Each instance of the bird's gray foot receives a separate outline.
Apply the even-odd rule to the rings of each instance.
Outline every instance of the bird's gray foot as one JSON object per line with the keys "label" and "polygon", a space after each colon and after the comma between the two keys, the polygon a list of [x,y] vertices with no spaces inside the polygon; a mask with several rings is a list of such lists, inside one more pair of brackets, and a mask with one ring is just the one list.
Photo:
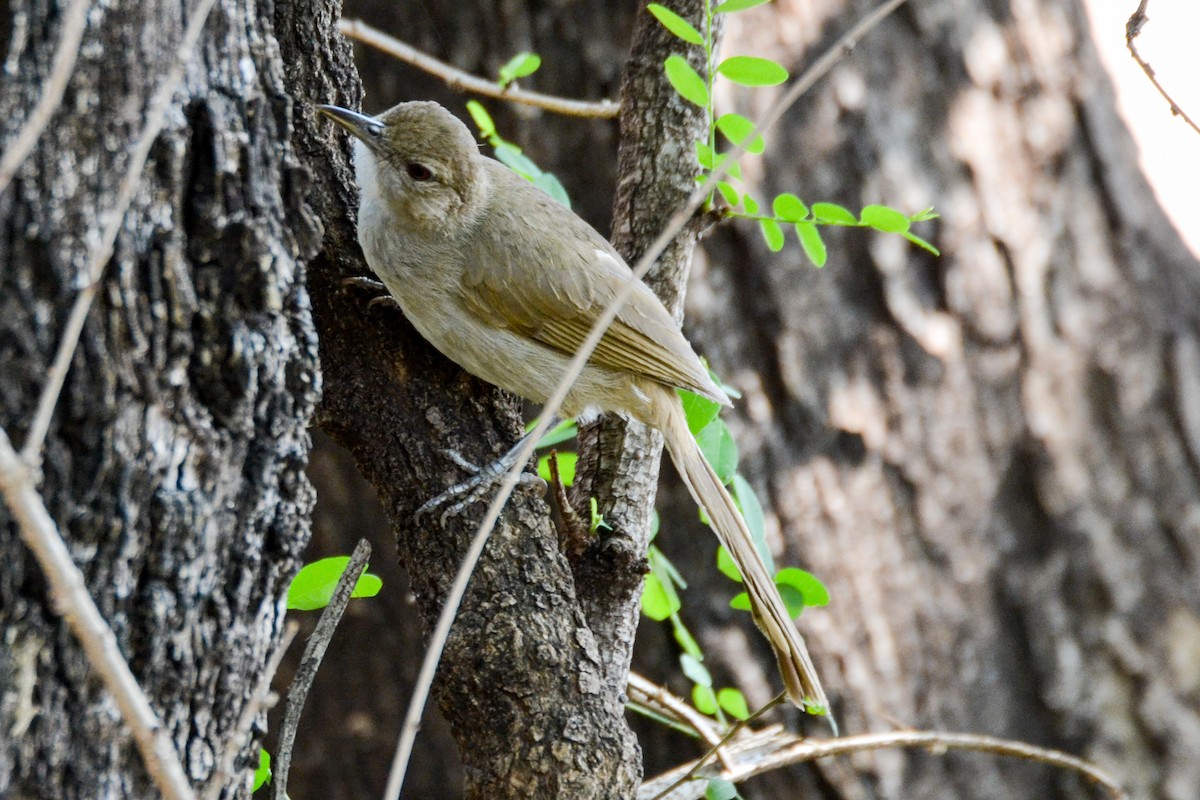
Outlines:
{"label": "bird's gray foot", "polygon": [[[468,460],[455,450],[445,450],[446,455],[459,466],[471,474],[470,478],[454,485],[425,503],[416,510],[415,515],[418,519],[442,507],[440,519],[442,526],[450,518],[458,515],[469,506],[483,499],[502,482],[504,476],[516,461],[521,441],[513,448],[496,460],[481,467]],[[545,486],[545,482],[538,476],[523,471],[517,486]]]}

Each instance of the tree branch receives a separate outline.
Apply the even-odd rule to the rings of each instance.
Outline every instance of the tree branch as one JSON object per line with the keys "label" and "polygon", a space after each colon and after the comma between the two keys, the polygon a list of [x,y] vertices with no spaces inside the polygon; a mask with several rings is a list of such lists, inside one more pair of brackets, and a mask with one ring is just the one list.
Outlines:
{"label": "tree branch", "polygon": [[609,100],[589,102],[573,100],[520,89],[513,85],[502,88],[497,83],[477,77],[439,60],[357,19],[343,19],[338,21],[338,30],[348,37],[367,44],[441,79],[452,89],[516,103],[538,107],[557,114],[589,118],[615,118],[620,112],[619,104]]}

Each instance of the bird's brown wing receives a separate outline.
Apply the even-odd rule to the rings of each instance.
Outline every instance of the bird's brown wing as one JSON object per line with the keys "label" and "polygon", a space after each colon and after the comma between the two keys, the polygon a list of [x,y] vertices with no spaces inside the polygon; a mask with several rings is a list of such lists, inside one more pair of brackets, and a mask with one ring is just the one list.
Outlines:
{"label": "bird's brown wing", "polygon": [[[492,236],[476,237],[460,284],[465,306],[480,318],[526,336],[569,355],[576,352],[601,314],[633,273],[603,238],[576,216],[558,206],[538,190],[526,184],[539,197],[529,197],[520,217],[501,208],[488,216]],[[638,281],[631,296],[601,340],[589,362],[646,377],[671,387],[684,388],[728,405],[728,397],[715,385],[664,306],[645,285]]]}

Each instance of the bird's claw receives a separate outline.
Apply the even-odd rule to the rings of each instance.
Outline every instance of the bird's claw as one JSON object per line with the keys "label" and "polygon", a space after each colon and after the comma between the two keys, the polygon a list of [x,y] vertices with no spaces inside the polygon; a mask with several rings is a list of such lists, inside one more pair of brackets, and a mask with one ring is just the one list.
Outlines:
{"label": "bird's claw", "polygon": [[373,278],[363,276],[347,277],[340,282],[344,288],[353,288],[373,293],[375,296],[370,299],[367,304],[367,308],[383,307],[393,309],[400,309],[399,305],[383,283]]}
{"label": "bird's claw", "polygon": [[[482,467],[468,460],[455,450],[447,449],[444,454],[472,476],[452,486],[420,506],[414,514],[418,520],[448,503],[438,518],[443,527],[448,519],[457,516],[470,506],[486,497],[501,481],[513,462],[511,452]],[[522,472],[517,486],[546,485],[538,475]]]}

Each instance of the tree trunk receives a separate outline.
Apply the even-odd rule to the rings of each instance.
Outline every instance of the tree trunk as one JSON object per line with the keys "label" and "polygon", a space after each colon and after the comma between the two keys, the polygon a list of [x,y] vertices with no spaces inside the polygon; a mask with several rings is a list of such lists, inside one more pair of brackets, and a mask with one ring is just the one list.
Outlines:
{"label": "tree trunk", "polygon": [[[303,261],[315,251],[321,228],[303,201],[308,181],[287,143],[291,97],[282,77],[270,22],[235,2],[217,2],[142,174],[71,367],[46,444],[40,489],[120,646],[178,749],[188,776],[198,788],[210,779],[282,628],[282,595],[306,543],[313,492],[304,473],[310,447],[306,427],[318,395],[315,339],[304,282]],[[85,277],[88,253],[111,211],[152,94],[174,60],[192,4],[163,1],[91,8],[78,60],[60,109],[0,200],[0,422],[20,446],[69,311]],[[51,604],[40,570],[18,537],[7,507],[0,511],[0,796],[28,798],[157,797],[109,697]],[[6,148],[39,96],[60,34],[62,11],[56,3],[11,3],[2,25],[7,51],[1,110]],[[247,747],[238,768],[257,763],[257,747]]]}
{"label": "tree trunk", "polygon": [[[705,244],[710,262],[696,274],[703,287],[688,316],[700,348],[743,393],[736,433],[749,479],[770,501],[779,559],[814,571],[828,583],[834,602],[800,618],[846,733],[910,726],[984,732],[1062,748],[1100,762],[1141,798],[1193,798],[1200,790],[1198,615],[1200,350],[1197,345],[1200,274],[1147,190],[1075,0],[910,3],[865,39],[770,135],[761,196],[786,191],[855,208],[881,201],[911,212],[935,204],[943,219],[919,231],[943,249],[937,259],[890,236],[828,231],[830,263],[819,272],[806,265],[793,240],[780,256],[769,256],[752,227],[731,226]],[[1083,798],[1097,795],[1053,770],[973,755],[882,752],[759,780],[751,797]],[[875,4],[783,3],[732,24],[726,50],[771,55],[798,71]],[[713,575],[710,547],[701,546],[686,496],[676,492],[660,538],[691,579],[689,622],[700,628],[724,615],[729,583]],[[702,636],[726,680],[752,680],[740,643],[721,625]],[[759,93],[737,98],[742,107],[763,109],[770,100]],[[774,680],[751,691],[760,702],[774,692]],[[648,774],[677,756],[647,764]],[[762,663],[767,650],[751,639]]]}
{"label": "tree trunk", "polygon": [[[543,500],[519,491],[507,507],[474,574],[441,662],[435,693],[457,739],[466,774],[467,797],[631,797],[640,776],[641,754],[624,718],[623,687],[605,679],[604,643],[590,630]],[[327,149],[307,152],[320,189],[313,200],[327,226],[326,247],[309,272],[327,382],[319,423],[333,438],[348,449],[377,492],[397,530],[401,555],[426,626],[431,628],[482,514],[482,504],[442,523],[437,517],[415,521],[413,513],[425,500],[464,477],[444,451],[451,447],[478,464],[500,455],[519,435],[513,400],[469,377],[425,343],[399,314],[367,310],[365,297],[339,289],[341,278],[369,273],[357,246],[350,213],[357,204],[351,197],[345,135],[301,112],[294,120],[302,140],[327,143]],[[281,46],[295,83],[312,87],[316,98],[358,106],[357,88],[327,79],[327,73],[341,74],[347,61],[335,57],[333,65],[301,57],[311,46],[311,33],[297,25],[285,36],[281,25]],[[367,109],[376,111],[402,98],[392,97]],[[309,12],[298,7],[288,12],[303,21]]]}

